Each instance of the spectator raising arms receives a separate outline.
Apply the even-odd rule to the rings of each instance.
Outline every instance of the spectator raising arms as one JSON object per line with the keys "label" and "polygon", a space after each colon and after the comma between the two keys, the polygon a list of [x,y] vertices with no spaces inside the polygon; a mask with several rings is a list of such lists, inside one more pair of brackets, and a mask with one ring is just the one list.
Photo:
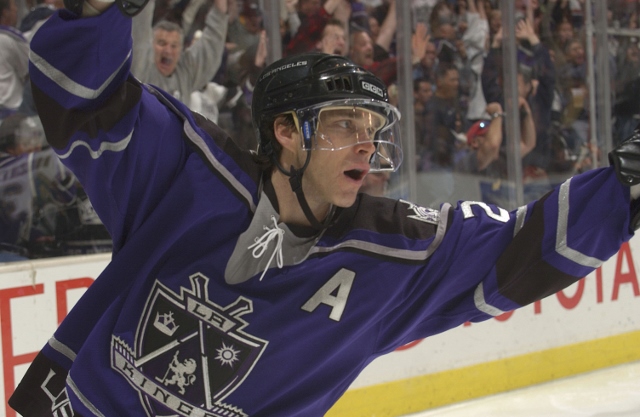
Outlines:
{"label": "spectator raising arms", "polygon": [[152,27],[153,7],[155,2],[151,2],[134,20],[132,35],[133,41],[133,50],[132,73],[143,82],[158,86],[186,104],[190,104],[191,93],[204,87],[213,77],[221,64],[227,31],[227,4],[229,0],[212,0],[212,6],[207,16],[205,28],[201,37],[190,46],[183,50],[183,32],[179,25],[162,20]]}
{"label": "spectator raising arms", "polygon": [[[556,70],[551,60],[549,49],[541,43],[529,19],[522,19],[516,25],[516,36],[518,40],[518,96],[525,98],[528,102],[536,129],[536,148],[526,156],[524,164],[530,166],[528,172],[538,172],[543,176],[551,161],[551,114],[556,78]],[[501,28],[493,39],[491,48],[485,62],[482,74],[482,86],[487,102],[500,102],[504,107],[502,49],[503,32]]]}
{"label": "spectator raising arms", "polygon": [[337,14],[336,19],[339,16],[345,27],[348,23],[349,12],[351,7],[347,0],[328,0],[323,4],[318,0],[299,0],[299,12],[301,25],[296,34],[283,51],[285,55],[293,55],[298,53],[311,51],[315,49],[321,40],[323,31],[330,18]]}
{"label": "spectator raising arms", "polygon": [[466,53],[466,61],[463,65],[468,68],[468,90],[469,100],[466,118],[470,120],[477,120],[484,117],[485,108],[487,103],[482,89],[481,76],[484,63],[484,59],[488,50],[489,42],[489,26],[483,0],[478,0],[476,6],[476,0],[467,0],[468,10],[466,13],[466,29],[461,34],[461,42],[463,42]]}
{"label": "spectator raising arms", "polygon": [[227,40],[231,45],[230,50],[231,54],[242,53],[249,48],[258,44],[260,38],[260,34],[263,29],[263,17],[262,10],[260,9],[258,0],[247,0],[242,3],[242,8],[238,13],[236,1],[230,1],[229,6],[229,26]]}
{"label": "spectator raising arms", "polygon": [[[397,78],[397,58],[392,56],[380,61],[374,61],[374,47],[372,39],[366,31],[362,30],[352,32],[349,57],[353,62],[374,73],[388,86],[396,82]],[[425,55],[430,39],[427,27],[424,23],[418,23],[411,39],[412,58],[412,63],[415,65],[419,63]]]}
{"label": "spectator raising arms", "polygon": [[319,41],[316,49],[321,52],[329,54],[335,54],[343,56],[346,54],[346,37],[344,25],[340,20],[331,17],[327,22],[322,32],[321,40]]}
{"label": "spectator raising arms", "polygon": [[[500,104],[495,102],[487,104],[486,113],[490,115],[488,119],[475,122],[467,132],[468,150],[456,163],[456,170],[496,178],[507,178],[507,162],[506,147],[503,140],[504,134],[504,127],[503,123],[505,114]],[[536,142],[536,135],[535,128],[528,103],[524,98],[519,97],[519,106],[521,117],[519,141],[520,158],[523,158],[534,149]]]}

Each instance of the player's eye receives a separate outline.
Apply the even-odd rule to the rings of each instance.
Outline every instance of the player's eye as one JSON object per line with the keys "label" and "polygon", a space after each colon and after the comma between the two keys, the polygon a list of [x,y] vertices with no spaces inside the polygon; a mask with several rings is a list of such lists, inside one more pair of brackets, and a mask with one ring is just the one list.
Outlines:
{"label": "player's eye", "polygon": [[352,120],[348,119],[342,119],[334,121],[334,125],[335,127],[350,131],[355,130],[355,126]]}

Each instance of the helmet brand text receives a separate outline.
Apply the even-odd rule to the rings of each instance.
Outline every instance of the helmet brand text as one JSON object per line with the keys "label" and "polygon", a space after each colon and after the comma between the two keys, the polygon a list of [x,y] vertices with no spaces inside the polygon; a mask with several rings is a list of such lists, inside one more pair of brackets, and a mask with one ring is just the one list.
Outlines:
{"label": "helmet brand text", "polygon": [[379,87],[367,82],[363,81],[362,82],[362,87],[363,89],[371,92],[383,98],[384,98],[384,94],[383,90]]}
{"label": "helmet brand text", "polygon": [[274,74],[283,70],[293,68],[307,65],[307,61],[306,60],[304,61],[300,61],[293,63],[287,64],[273,69],[264,74],[260,79],[260,81],[261,81],[270,76]]}

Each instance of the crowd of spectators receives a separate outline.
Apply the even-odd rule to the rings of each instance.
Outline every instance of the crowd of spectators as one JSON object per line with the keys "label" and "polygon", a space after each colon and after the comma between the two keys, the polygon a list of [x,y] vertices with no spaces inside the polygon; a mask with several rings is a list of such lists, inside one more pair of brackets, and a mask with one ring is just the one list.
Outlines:
{"label": "crowd of spectators", "polygon": [[[412,60],[416,168],[422,172],[462,172],[503,179],[506,174],[507,160],[506,144],[502,14],[499,0],[409,0],[412,19],[411,57],[397,56],[397,10],[401,0],[279,0],[281,49],[283,56],[312,51],[343,55],[379,76],[389,87],[390,99],[397,104],[398,92],[398,59]],[[28,80],[28,44],[35,31],[62,4],[61,0],[0,0],[0,257],[40,257],[52,255],[109,251],[108,237],[74,177],[59,164],[43,139]],[[265,0],[153,0],[134,19],[132,73],[143,82],[162,88],[223,128],[241,146],[254,149],[257,143],[250,113],[253,85],[268,59]],[[517,53],[518,105],[521,131],[518,140],[525,181],[557,174],[571,174],[587,168],[598,151],[589,141],[589,115],[585,25],[585,0],[514,0]],[[626,34],[609,36],[609,44],[597,50],[606,53],[610,63],[614,143],[626,138],[640,119],[640,51],[638,38]],[[631,0],[607,0],[610,28],[638,29],[640,4]],[[389,183],[389,175],[372,175],[363,190],[382,195]]]}

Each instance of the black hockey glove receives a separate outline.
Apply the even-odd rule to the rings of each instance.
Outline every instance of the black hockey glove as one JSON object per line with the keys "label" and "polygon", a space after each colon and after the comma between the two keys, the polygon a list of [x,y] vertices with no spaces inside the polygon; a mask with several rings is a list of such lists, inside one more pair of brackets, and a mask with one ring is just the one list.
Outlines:
{"label": "black hockey glove", "polygon": [[[640,183],[640,124],[635,129],[631,137],[625,140],[608,154],[610,164],[614,167],[617,178],[622,184],[630,187]],[[629,231],[632,233],[640,228],[640,199],[631,200],[631,218],[629,227]]]}
{"label": "black hockey glove", "polygon": [[[122,14],[129,17],[133,17],[142,11],[148,2],[150,0],[114,0],[117,6]],[[80,16],[82,12],[83,5],[85,0],[63,0],[65,8]]]}
{"label": "black hockey glove", "polygon": [[610,164],[614,167],[617,178],[623,185],[631,186],[640,183],[640,124],[635,129],[631,137],[625,140],[608,154]]}

